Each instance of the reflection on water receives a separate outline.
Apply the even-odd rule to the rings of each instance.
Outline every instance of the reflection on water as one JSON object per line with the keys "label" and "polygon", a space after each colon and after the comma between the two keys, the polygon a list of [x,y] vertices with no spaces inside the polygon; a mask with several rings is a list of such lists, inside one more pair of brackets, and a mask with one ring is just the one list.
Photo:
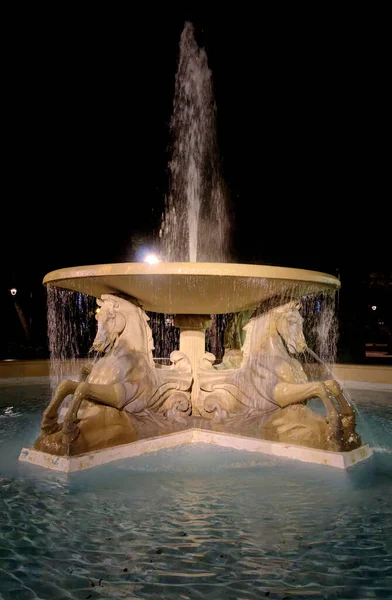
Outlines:
{"label": "reflection on water", "polygon": [[[28,388],[23,386],[1,387],[0,414],[1,451],[0,455],[1,503],[0,586],[1,598],[91,598],[243,599],[356,598],[391,598],[392,580],[392,407],[380,403],[380,398],[369,393],[372,404],[359,403],[364,422],[381,449],[369,460],[346,472],[335,469],[201,444],[181,447],[118,462],[68,476],[16,462],[21,446],[32,442],[37,433],[43,408],[47,404],[49,389],[45,383]],[[360,431],[366,442],[366,432]]]}

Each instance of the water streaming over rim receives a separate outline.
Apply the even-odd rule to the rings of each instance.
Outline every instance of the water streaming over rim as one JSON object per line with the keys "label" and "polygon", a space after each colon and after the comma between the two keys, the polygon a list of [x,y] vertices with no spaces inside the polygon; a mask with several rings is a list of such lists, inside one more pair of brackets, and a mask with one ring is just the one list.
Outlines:
{"label": "water streaming over rim", "polygon": [[47,285],[47,314],[49,347],[51,363],[50,367],[51,385],[53,392],[62,379],[72,376],[77,376],[80,369],[77,359],[88,355],[94,338],[96,329],[95,322],[95,315],[96,301],[93,297],[83,294]]}

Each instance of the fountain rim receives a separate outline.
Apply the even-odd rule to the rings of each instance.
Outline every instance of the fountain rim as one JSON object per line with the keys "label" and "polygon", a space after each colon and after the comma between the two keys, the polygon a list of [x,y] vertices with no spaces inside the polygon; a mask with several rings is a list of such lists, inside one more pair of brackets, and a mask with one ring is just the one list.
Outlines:
{"label": "fountain rim", "polygon": [[175,275],[186,276],[198,275],[211,277],[277,279],[301,282],[310,282],[337,289],[341,287],[340,280],[336,277],[327,273],[317,271],[294,268],[266,265],[235,263],[191,262],[162,262],[152,265],[142,262],[124,262],[120,263],[114,263],[78,266],[64,268],[52,271],[46,274],[43,280],[43,285],[52,284],[56,286],[56,282],[70,279],[92,277],[104,277],[109,275],[120,276],[144,275],[149,276]]}
{"label": "fountain rim", "polygon": [[94,265],[66,268],[48,273],[43,280],[44,284],[83,293],[97,298],[105,294],[119,294],[136,298],[146,311],[170,314],[219,314],[242,311],[256,308],[263,301],[274,296],[284,295],[286,286],[290,286],[293,297],[299,298],[306,295],[330,290],[334,291],[340,287],[340,282],[336,277],[320,272],[281,267],[232,263],[175,263],[164,262],[153,265],[142,263],[121,263]]}

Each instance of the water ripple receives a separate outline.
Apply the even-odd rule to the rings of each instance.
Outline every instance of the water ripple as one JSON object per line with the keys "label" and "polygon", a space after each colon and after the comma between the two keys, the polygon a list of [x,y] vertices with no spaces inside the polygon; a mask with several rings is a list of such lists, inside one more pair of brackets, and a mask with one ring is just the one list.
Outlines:
{"label": "water ripple", "polygon": [[[295,599],[392,598],[392,467],[388,452],[377,452],[372,459],[346,472],[255,454],[204,445],[185,446],[127,460],[69,476],[45,471],[17,462],[17,455],[26,438],[34,433],[40,419],[39,400],[27,406],[11,397],[6,406],[16,407],[17,416],[1,421],[7,423],[1,443],[0,464],[0,598],[78,599],[155,598],[188,600],[205,599],[253,600],[268,597],[272,600]],[[377,414],[369,418],[375,438],[380,437],[380,447],[392,451],[392,441],[387,435],[389,425],[378,425],[383,414],[390,415],[389,409],[377,404]],[[17,425],[7,429],[10,421]]]}

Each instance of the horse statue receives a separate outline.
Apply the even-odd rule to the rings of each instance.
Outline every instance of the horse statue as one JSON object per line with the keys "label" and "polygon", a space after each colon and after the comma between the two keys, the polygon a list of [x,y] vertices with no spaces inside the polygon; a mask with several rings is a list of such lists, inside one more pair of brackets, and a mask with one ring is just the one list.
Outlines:
{"label": "horse statue", "polygon": [[[87,366],[82,370],[80,382],[67,379],[61,381],[44,413],[41,425],[41,434],[34,444],[36,449],[56,455],[72,455],[131,442],[139,438],[140,422],[152,421],[162,428],[168,423],[183,423],[191,410],[190,393],[192,382],[192,369],[188,358],[179,351],[173,351],[170,357],[172,363],[169,367],[156,369],[152,358],[153,342],[152,331],[148,324],[148,317],[136,300],[130,298],[126,299],[106,293],[97,301],[99,308],[96,315],[98,326],[92,349],[104,354],[95,363]],[[73,395],[62,423],[59,422],[59,409],[68,395]]]}
{"label": "horse statue", "polygon": [[[289,302],[266,311],[256,311],[245,326],[246,335],[242,350],[241,366],[237,369],[213,368],[214,355],[206,353],[200,363],[199,380],[204,406],[203,416],[213,420],[215,428],[248,433],[256,428],[259,438],[335,451],[348,451],[361,445],[360,436],[355,431],[355,414],[340,385],[333,379],[322,381],[309,381],[301,363],[292,355],[305,353],[307,346],[303,331],[303,320],[299,311],[300,305],[295,302]],[[326,416],[315,412],[305,405],[311,398],[320,398],[325,406]]]}

